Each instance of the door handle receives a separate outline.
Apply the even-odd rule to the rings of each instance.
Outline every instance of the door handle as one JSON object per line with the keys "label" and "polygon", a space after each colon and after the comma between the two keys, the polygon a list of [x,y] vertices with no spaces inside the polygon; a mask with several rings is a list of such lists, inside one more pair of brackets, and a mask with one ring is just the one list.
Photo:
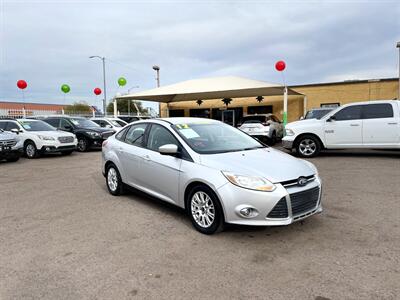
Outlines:
{"label": "door handle", "polygon": [[350,126],[355,127],[361,126],[358,124],[350,124]]}
{"label": "door handle", "polygon": [[393,122],[389,122],[388,125],[397,125],[399,123]]}
{"label": "door handle", "polygon": [[143,159],[147,161],[150,161],[151,160],[149,155],[145,155],[141,157],[143,158]]}

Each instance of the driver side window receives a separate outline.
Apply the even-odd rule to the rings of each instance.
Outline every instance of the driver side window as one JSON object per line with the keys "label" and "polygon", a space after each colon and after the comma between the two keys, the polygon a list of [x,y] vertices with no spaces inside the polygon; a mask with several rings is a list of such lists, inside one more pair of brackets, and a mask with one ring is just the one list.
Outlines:
{"label": "driver side window", "polygon": [[355,120],[361,119],[361,110],[362,106],[360,105],[356,105],[352,106],[346,107],[342,109],[334,115],[336,121]]}
{"label": "driver side window", "polygon": [[149,133],[147,147],[148,149],[159,152],[159,147],[160,147],[167,144],[173,144],[178,146],[179,148],[179,143],[170,131],[161,125],[153,124]]}
{"label": "driver side window", "polygon": [[71,129],[72,127],[72,126],[67,120],[63,119],[61,119],[60,128],[64,129],[65,130]]}

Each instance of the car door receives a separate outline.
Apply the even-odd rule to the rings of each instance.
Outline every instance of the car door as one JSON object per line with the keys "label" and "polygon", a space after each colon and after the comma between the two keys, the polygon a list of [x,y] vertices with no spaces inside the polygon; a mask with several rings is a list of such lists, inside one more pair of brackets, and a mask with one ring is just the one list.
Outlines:
{"label": "car door", "polygon": [[388,103],[378,103],[372,104],[363,105],[362,109],[363,123],[362,129],[363,141],[364,146],[377,146],[381,145],[384,146],[388,146],[398,144],[399,140],[399,127],[398,120],[395,118],[394,111],[392,104]]}
{"label": "car door", "polygon": [[147,151],[144,147],[144,138],[147,126],[147,123],[142,123],[133,125],[128,129],[123,142],[119,143],[117,151],[121,162],[124,169],[124,173],[126,177],[124,180],[130,185],[138,188],[143,187],[143,181],[141,177],[142,171],[142,163],[143,157]]}
{"label": "car door", "polygon": [[177,145],[179,149],[183,149],[180,144],[170,130],[163,126],[158,124],[152,124],[148,134],[146,146],[146,153],[143,158],[143,164],[141,170],[141,176],[146,188],[151,191],[154,195],[166,201],[177,204],[179,195],[179,181],[182,159],[175,156],[160,154],[158,148],[167,144],[173,144]]}
{"label": "car door", "polygon": [[362,124],[361,113],[362,105],[353,105],[345,107],[338,111],[332,116],[325,121],[324,126],[324,131],[326,144],[327,148],[339,148],[358,147],[362,147]]}

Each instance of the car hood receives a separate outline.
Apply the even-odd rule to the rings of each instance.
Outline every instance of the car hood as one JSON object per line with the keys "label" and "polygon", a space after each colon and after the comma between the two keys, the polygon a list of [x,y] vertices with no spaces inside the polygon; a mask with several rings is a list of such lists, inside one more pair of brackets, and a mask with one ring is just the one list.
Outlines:
{"label": "car hood", "polygon": [[87,127],[85,128],[81,127],[76,128],[81,131],[91,131],[99,133],[112,132],[114,132],[114,130],[110,128],[94,127]]}
{"label": "car hood", "polygon": [[238,175],[259,176],[263,177],[275,183],[296,179],[302,176],[310,176],[315,174],[315,172],[309,164],[303,160],[299,159],[280,151],[270,148],[263,148],[261,149],[215,154],[201,155],[201,164],[216,169],[223,171],[229,171]]}
{"label": "car hood", "polygon": [[27,133],[37,135],[48,136],[56,138],[64,136],[76,136],[73,134],[68,132],[55,130],[53,131],[27,131]]}
{"label": "car hood", "polygon": [[316,124],[320,124],[325,122],[319,119],[304,119],[302,120],[291,122],[285,126],[287,127],[285,128],[290,128],[300,126],[307,126],[311,125],[311,126]]}

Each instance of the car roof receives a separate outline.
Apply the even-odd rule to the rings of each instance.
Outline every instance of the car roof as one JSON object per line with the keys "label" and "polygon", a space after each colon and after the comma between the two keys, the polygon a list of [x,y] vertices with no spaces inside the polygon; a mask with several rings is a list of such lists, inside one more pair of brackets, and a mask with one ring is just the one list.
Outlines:
{"label": "car roof", "polygon": [[165,121],[175,125],[176,124],[182,124],[189,123],[187,124],[196,123],[216,123],[214,124],[221,123],[221,122],[217,120],[205,118],[189,117],[173,117],[169,118],[163,118],[153,119],[141,120],[145,122],[150,122],[158,120]]}

